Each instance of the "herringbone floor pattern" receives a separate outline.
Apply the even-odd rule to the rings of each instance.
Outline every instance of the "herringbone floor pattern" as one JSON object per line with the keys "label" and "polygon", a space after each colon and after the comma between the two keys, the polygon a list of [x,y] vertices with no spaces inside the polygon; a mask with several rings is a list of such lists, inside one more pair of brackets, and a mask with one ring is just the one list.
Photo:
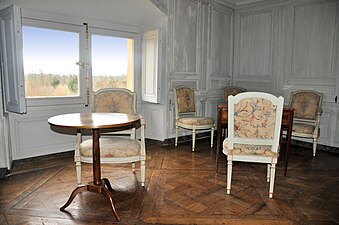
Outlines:
{"label": "herringbone floor pattern", "polygon": [[[116,220],[103,196],[92,193],[82,193],[78,195],[67,209],[67,213],[58,210],[66,202],[71,192],[76,186],[75,169],[71,152],[23,160],[15,162],[12,174],[0,180],[0,225],[29,224],[134,224],[140,225],[147,224],[228,224],[233,225],[260,224],[264,225],[285,224],[326,225],[339,224],[339,155],[326,152],[318,151],[316,158],[312,158],[311,150],[293,146],[291,152],[287,177],[284,177],[283,162],[278,165],[274,196],[273,200],[267,197],[266,165],[246,163],[234,163],[231,195],[226,195],[226,168],[225,159],[222,155],[218,173],[215,172],[215,149],[210,149],[207,139],[198,141],[196,151],[192,153],[190,143],[182,143],[176,148],[172,146],[166,147],[153,144],[147,144],[147,170],[146,185],[143,189],[138,182],[139,178],[139,171],[135,174],[131,173],[130,165],[103,165],[102,170],[102,175],[111,181],[114,191],[113,195],[117,210],[122,219],[120,223]],[[92,166],[83,164],[83,174],[82,178],[84,183],[92,180]]]}

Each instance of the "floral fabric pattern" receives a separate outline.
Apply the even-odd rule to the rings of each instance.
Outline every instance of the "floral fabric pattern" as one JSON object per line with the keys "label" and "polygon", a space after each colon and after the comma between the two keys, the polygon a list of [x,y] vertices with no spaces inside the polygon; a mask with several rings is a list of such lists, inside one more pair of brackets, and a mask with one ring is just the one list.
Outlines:
{"label": "floral fabric pattern", "polygon": [[[100,151],[100,156],[103,158],[116,158],[127,157],[136,156],[140,155],[141,144],[138,140],[121,138],[117,137],[103,137],[99,139]],[[81,156],[88,157],[92,157],[92,138],[81,143],[80,148],[80,152]]]}
{"label": "floral fabric pattern", "polygon": [[207,125],[214,124],[214,119],[210,117],[186,117],[178,119],[178,123],[179,122],[183,124],[192,125],[198,125],[196,126],[203,125]]}
{"label": "floral fabric pattern", "polygon": [[257,155],[259,156],[278,157],[279,155],[279,151],[277,152],[273,152],[271,149],[272,146],[268,145],[253,145],[239,144],[235,144],[233,145],[233,149],[228,149],[228,139],[226,138],[223,143],[223,147],[225,151],[226,149],[226,155],[248,155],[253,156]]}
{"label": "floral fabric pattern", "polygon": [[194,92],[192,89],[184,87],[182,87],[176,89],[177,103],[178,109],[178,113],[184,113],[195,112],[195,103]]}
{"label": "floral fabric pattern", "polygon": [[319,111],[319,102],[321,98],[318,94],[310,92],[300,92],[291,95],[291,107],[295,109],[294,114],[294,118],[300,118],[305,119],[316,120],[318,109]]}
{"label": "floral fabric pattern", "polygon": [[234,105],[234,137],[244,138],[263,139],[273,139],[275,125],[276,111],[276,106],[272,105],[271,101],[261,98],[248,98],[242,100],[237,104]]}
{"label": "floral fabric pattern", "polygon": [[134,108],[134,101],[133,96],[126,92],[117,90],[117,91],[104,92],[100,93],[97,94],[94,99],[94,106],[93,110],[94,112],[115,113],[128,113],[132,114],[135,113]]}

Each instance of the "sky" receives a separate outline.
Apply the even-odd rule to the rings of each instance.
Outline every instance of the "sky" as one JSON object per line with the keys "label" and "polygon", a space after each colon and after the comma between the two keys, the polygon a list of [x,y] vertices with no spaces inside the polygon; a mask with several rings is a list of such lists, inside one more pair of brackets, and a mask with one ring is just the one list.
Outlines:
{"label": "sky", "polygon": [[[49,73],[65,75],[74,74],[78,74],[78,67],[75,63],[79,61],[79,33],[70,32],[36,28],[24,26],[23,29],[23,44],[24,68],[25,74],[30,73]],[[128,39],[97,35],[92,35],[92,73],[94,76],[101,75],[108,75],[119,76],[127,73],[127,40]]]}

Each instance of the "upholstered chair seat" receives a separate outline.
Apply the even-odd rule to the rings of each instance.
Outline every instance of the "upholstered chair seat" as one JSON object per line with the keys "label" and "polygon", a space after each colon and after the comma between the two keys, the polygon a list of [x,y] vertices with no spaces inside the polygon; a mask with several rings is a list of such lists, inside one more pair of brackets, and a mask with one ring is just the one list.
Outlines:
{"label": "upholstered chair seat", "polygon": [[[141,143],[140,141],[132,139],[128,139],[116,137],[101,137],[99,143],[100,141],[100,156],[104,158],[121,158],[134,156],[138,156],[140,155]],[[88,139],[80,144],[80,155],[84,157],[92,157],[92,139]]]}
{"label": "upholstered chair seat", "polygon": [[214,119],[210,117],[185,117],[187,118],[182,118],[178,119],[178,122],[183,124],[192,125],[200,126],[201,125],[209,125],[214,123]]}
{"label": "upholstered chair seat", "polygon": [[316,126],[314,125],[305,124],[296,122],[294,123],[293,124],[293,132],[308,134],[313,134],[315,130]]}
{"label": "upholstered chair seat", "polygon": [[272,146],[270,145],[253,145],[239,144],[235,144],[233,145],[233,149],[228,149],[228,139],[226,138],[223,143],[224,153],[227,155],[234,155],[253,156],[262,156],[273,157],[277,157],[280,155],[276,152],[274,152],[271,150]]}

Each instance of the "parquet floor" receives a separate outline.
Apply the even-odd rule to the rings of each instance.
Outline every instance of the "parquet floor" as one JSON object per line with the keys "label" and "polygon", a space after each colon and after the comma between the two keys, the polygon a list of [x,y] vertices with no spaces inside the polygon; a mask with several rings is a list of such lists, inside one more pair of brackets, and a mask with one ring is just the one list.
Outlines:
{"label": "parquet floor", "polygon": [[[67,209],[67,213],[58,210],[65,203],[76,185],[75,171],[72,152],[28,159],[15,162],[12,174],[5,178],[0,179],[0,225],[33,224],[47,225],[54,224],[134,224],[138,225],[153,224],[191,224],[264,225],[287,224],[324,225],[339,224],[339,154],[318,151],[316,158],[312,158],[311,150],[292,146],[287,177],[283,177],[284,171],[282,162],[278,164],[275,186],[274,199],[269,199],[267,194],[268,186],[266,182],[266,166],[261,164],[241,163],[234,163],[231,195],[226,195],[226,170],[225,159],[222,155],[218,174],[215,172],[214,149],[209,148],[208,139],[197,141],[196,152],[192,153],[190,143],[182,143],[176,148],[172,146],[159,146],[152,144],[147,144],[147,167],[146,185],[143,189],[138,182],[139,178],[139,171],[135,174],[131,173],[130,165],[105,165],[102,169],[102,175],[110,180],[115,191],[113,195],[117,210],[122,219],[120,223],[116,220],[103,196],[93,193],[82,193],[76,196],[73,202]],[[83,164],[83,182],[92,181],[92,166]]]}

